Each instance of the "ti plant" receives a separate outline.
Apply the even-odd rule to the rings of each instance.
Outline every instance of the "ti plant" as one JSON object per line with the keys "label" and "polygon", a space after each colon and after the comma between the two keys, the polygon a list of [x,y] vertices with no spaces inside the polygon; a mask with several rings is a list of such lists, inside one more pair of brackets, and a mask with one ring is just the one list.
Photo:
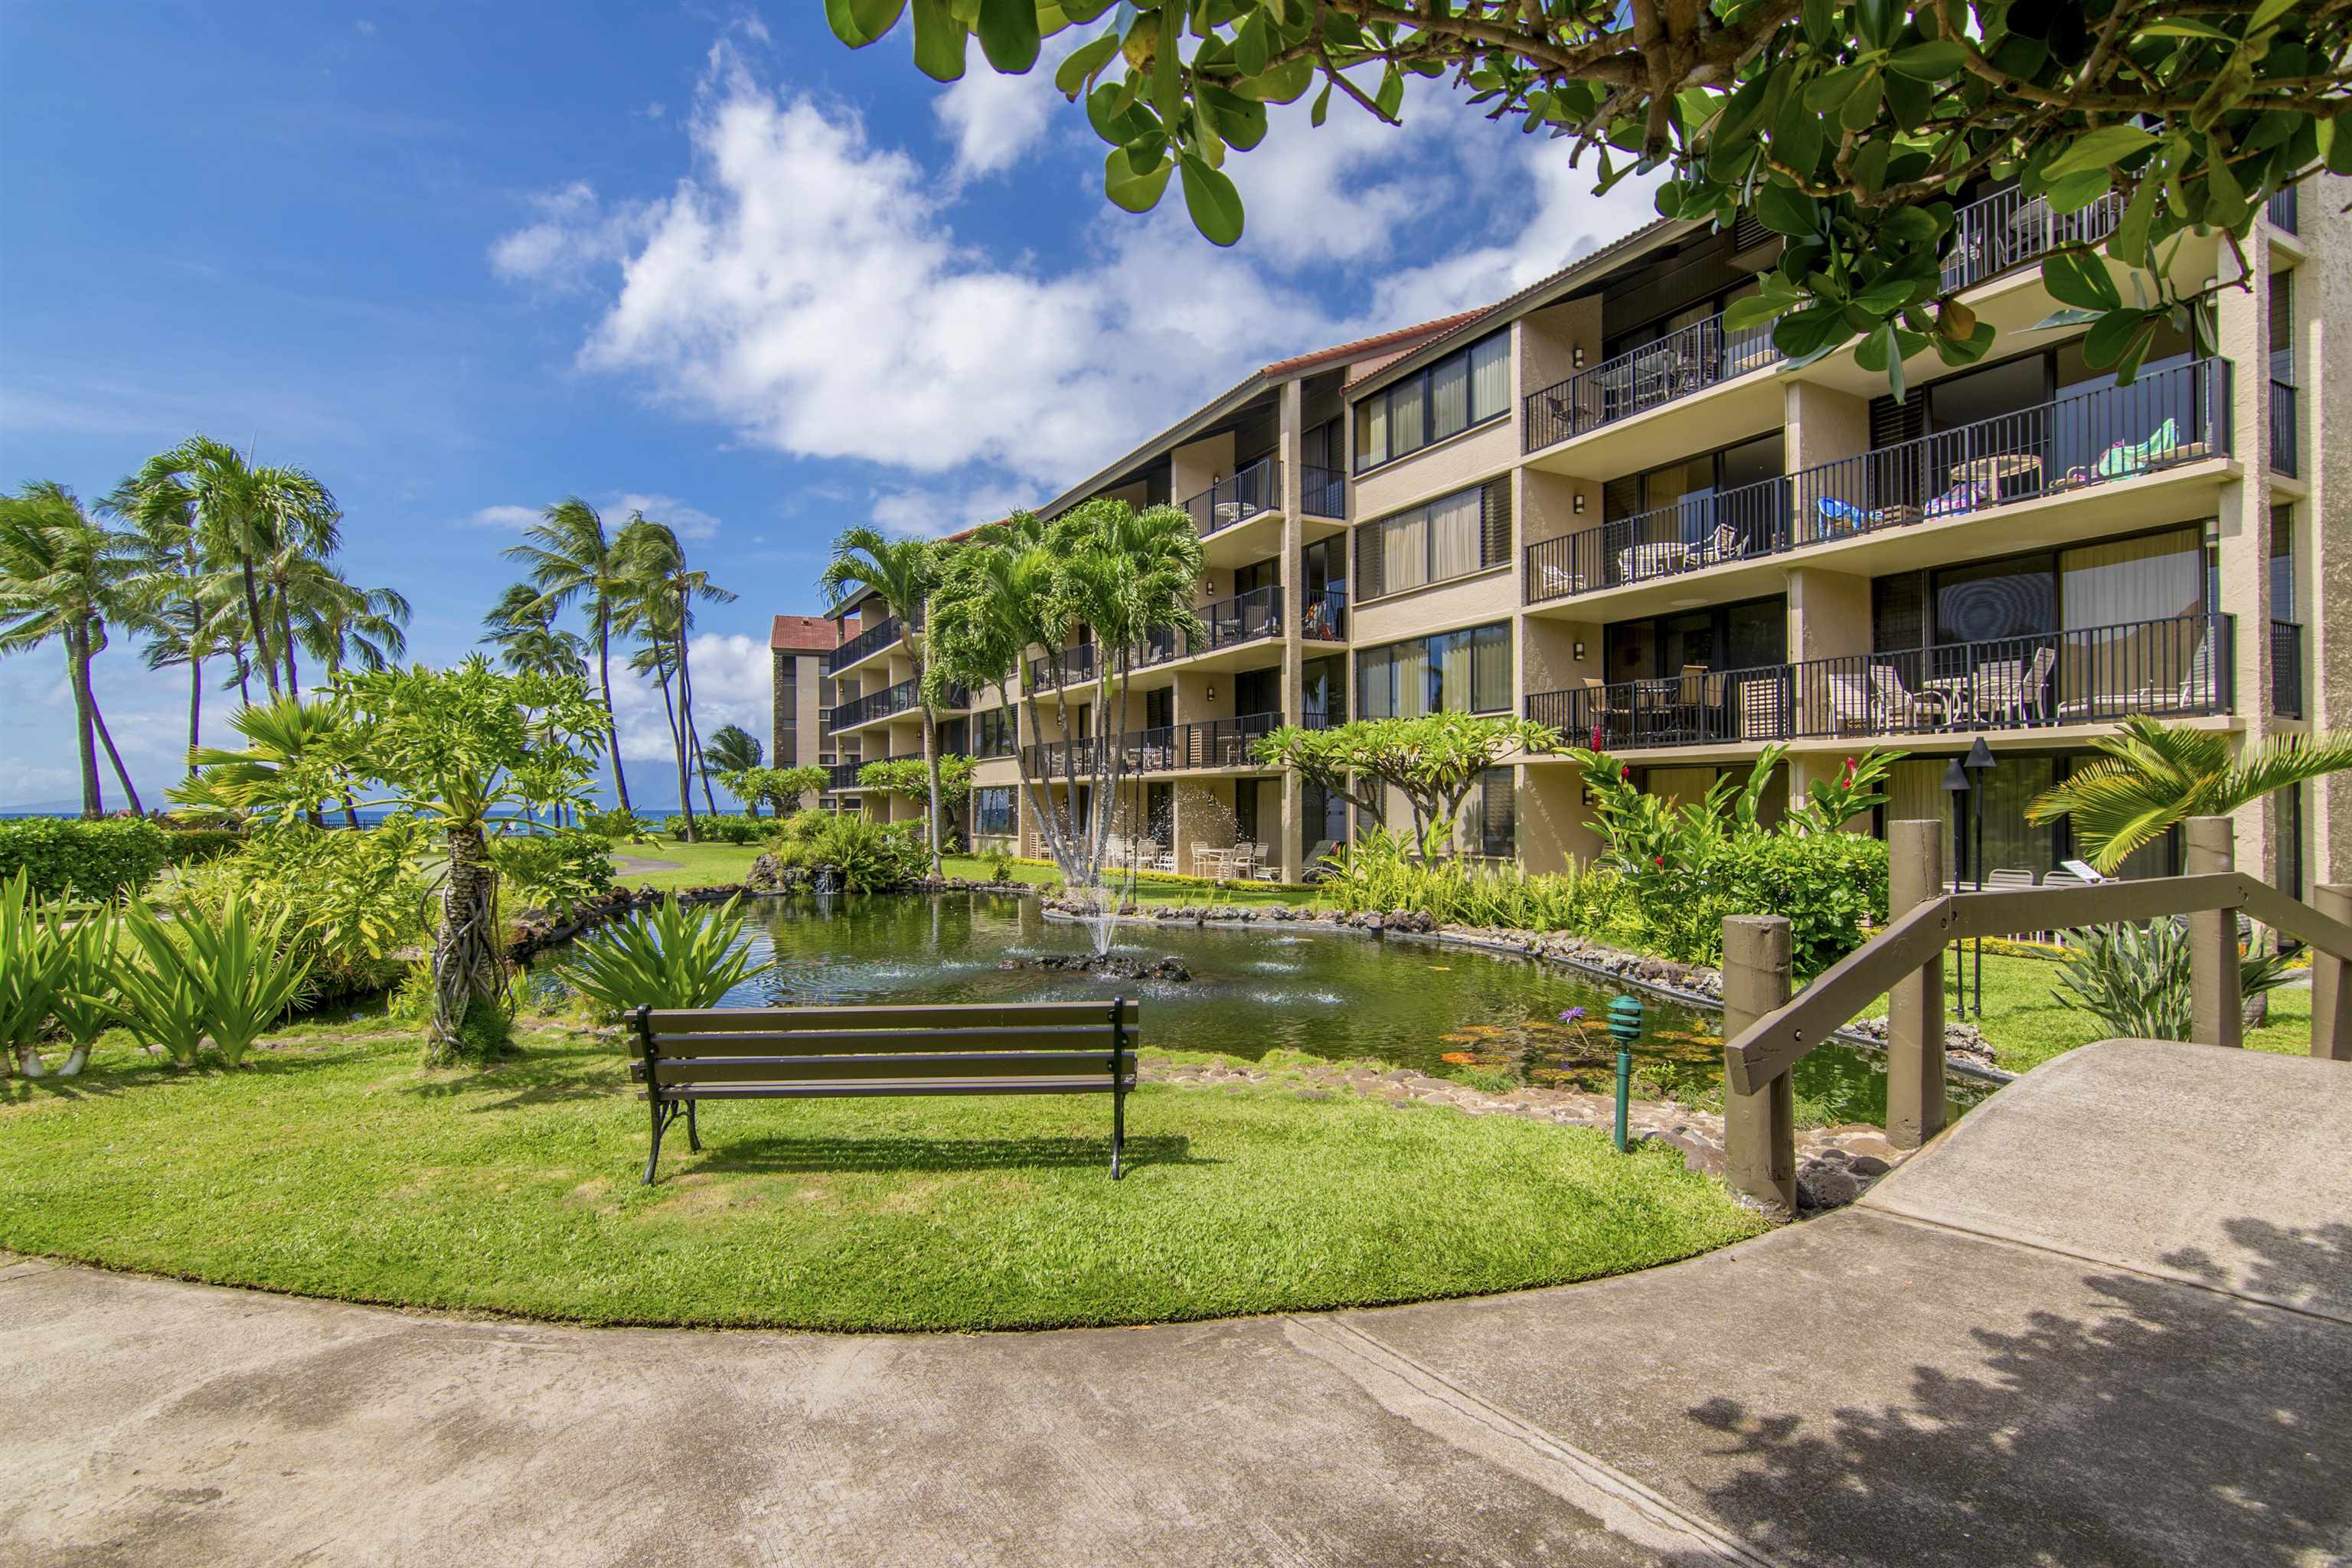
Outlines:
{"label": "ti plant", "polygon": [[194,1060],[204,1038],[209,1037],[229,1066],[240,1066],[254,1041],[285,1013],[308,998],[309,965],[290,958],[284,940],[287,914],[257,923],[241,895],[232,894],[214,916],[185,911],[169,926],[144,904],[131,903],[125,918],[130,933],[147,959],[145,967],[125,967],[119,975],[128,1018],[136,1033],[183,1066]]}
{"label": "ti plant", "polygon": [[559,978],[609,1015],[622,1015],[642,1005],[661,1008],[702,1008],[716,1005],[729,991],[775,967],[775,961],[754,963],[743,937],[744,923],[735,898],[715,910],[689,910],[673,896],[583,940],[572,956],[558,967]]}

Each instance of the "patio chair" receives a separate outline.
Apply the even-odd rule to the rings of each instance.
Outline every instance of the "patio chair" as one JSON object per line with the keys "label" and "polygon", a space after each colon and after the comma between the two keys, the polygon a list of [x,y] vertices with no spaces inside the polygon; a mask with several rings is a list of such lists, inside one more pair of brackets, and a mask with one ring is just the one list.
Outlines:
{"label": "patio chair", "polygon": [[2056,647],[2044,644],[2025,659],[1990,661],[1978,666],[1972,673],[1971,698],[1979,720],[2026,724],[2048,721],[2044,693],[2048,679],[2057,661]]}
{"label": "patio chair", "polygon": [[1991,488],[1974,480],[1961,480],[1927,504],[1924,514],[1928,517],[1957,516],[1996,502],[1999,498]]}
{"label": "patio chair", "polygon": [[1316,840],[1305,859],[1302,880],[1312,883],[1322,879],[1328,874],[1323,861],[1337,848],[1337,841],[1329,838]]}
{"label": "patio chair", "polygon": [[1987,890],[2014,890],[2033,888],[2036,884],[2035,873],[2027,868],[1997,868],[1986,873],[1985,883]]}
{"label": "patio chair", "polygon": [[1826,677],[1831,720],[1840,733],[1871,733],[1882,727],[1872,680],[1858,673],[1832,673]]}
{"label": "patio chair", "polygon": [[1261,842],[1254,846],[1256,879],[1271,882],[1278,881],[1281,876],[1278,858],[1270,845]]}
{"label": "patio chair", "polygon": [[1890,664],[1874,664],[1871,669],[1872,685],[1884,709],[1887,727],[1896,729],[1942,728],[1951,721],[1948,694],[1931,689],[1915,693],[1907,689],[1896,666]]}
{"label": "patio chair", "polygon": [[1746,532],[1728,521],[1717,524],[1707,542],[1692,552],[1685,562],[1689,569],[1697,569],[1738,559],[1745,554],[1748,543]]}
{"label": "patio chair", "polygon": [[2182,446],[2177,421],[2169,416],[2145,441],[2136,444],[2126,441],[2116,442],[2106,448],[2094,467],[2094,471],[2102,478],[2127,477],[2146,470],[2157,462],[2170,459]]}
{"label": "patio chair", "polygon": [[1225,854],[1217,880],[1230,879],[1247,880],[1255,877],[1257,847],[1245,843],[1237,843]]}
{"label": "patio chair", "polygon": [[1570,571],[1559,565],[1547,563],[1538,568],[1539,597],[1549,598],[1580,594],[1587,590],[1587,582],[1583,574]]}

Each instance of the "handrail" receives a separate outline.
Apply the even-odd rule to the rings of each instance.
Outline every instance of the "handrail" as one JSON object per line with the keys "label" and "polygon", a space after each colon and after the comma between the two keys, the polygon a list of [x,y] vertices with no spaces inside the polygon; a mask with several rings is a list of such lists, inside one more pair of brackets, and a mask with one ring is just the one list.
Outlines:
{"label": "handrail", "polygon": [[892,616],[824,653],[821,658],[821,673],[831,677],[900,639],[907,627],[899,617]]}
{"label": "handrail", "polygon": [[2235,908],[2337,960],[2352,961],[2352,927],[2242,872],[2231,871],[2064,887],[1946,894],[1916,905],[1822,973],[1798,995],[1757,1021],[1725,1046],[1727,1081],[1734,1093],[1751,1094],[1789,1068],[1895,984],[1930,963],[1952,942],[2071,927],[2134,921]]}

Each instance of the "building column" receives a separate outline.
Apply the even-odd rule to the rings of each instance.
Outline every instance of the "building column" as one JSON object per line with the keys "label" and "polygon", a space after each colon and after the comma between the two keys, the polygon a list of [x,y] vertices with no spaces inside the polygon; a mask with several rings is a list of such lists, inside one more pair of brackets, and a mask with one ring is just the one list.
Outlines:
{"label": "building column", "polygon": [[[2231,449],[2242,476],[2221,486],[2215,530],[2221,597],[2212,608],[2233,618],[2234,646],[2230,664],[2233,709],[2242,722],[2241,746],[2257,745],[2273,732],[2269,542],[2272,512],[2267,339],[2271,258],[2266,224],[2258,224],[2243,244],[2248,271],[2242,279],[2227,247],[2220,251],[2221,284],[2214,296],[2215,353],[2232,365],[2228,411]],[[2235,812],[2237,864],[2265,879],[2273,869],[2277,802],[2264,798]]]}
{"label": "building column", "polygon": [[[2295,272],[2297,368],[2303,419],[2300,468],[2309,492],[2297,507],[2305,598],[2299,608],[2305,643],[2305,712],[2315,734],[2352,730],[2352,418],[2339,426],[2332,418],[2335,404],[2352,388],[2352,326],[2336,329],[2335,321],[2352,323],[2352,269],[2343,259],[2352,253],[2352,216],[2342,210],[2352,198],[2352,179],[2324,175],[2305,184],[2299,204],[2299,239],[2308,260]],[[2305,786],[2306,884],[2352,882],[2352,773],[2340,773]]]}
{"label": "building column", "polygon": [[[1280,574],[1283,636],[1280,708],[1284,723],[1301,722],[1305,712],[1304,685],[1303,496],[1303,382],[1295,378],[1284,383],[1280,392],[1278,432],[1279,501],[1283,511]],[[1261,824],[1261,836],[1271,829],[1282,881],[1299,882],[1305,869],[1303,786],[1295,770],[1285,770],[1276,782],[1274,824]]]}

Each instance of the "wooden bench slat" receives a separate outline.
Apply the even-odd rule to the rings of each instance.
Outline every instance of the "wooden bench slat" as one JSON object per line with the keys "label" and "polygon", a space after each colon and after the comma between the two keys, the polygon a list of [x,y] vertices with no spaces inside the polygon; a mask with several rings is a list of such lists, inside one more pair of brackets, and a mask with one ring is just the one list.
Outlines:
{"label": "wooden bench slat", "polygon": [[981,1077],[1040,1077],[1092,1072],[1108,1080],[1112,1069],[1112,1052],[1107,1048],[1097,1051],[938,1052],[891,1056],[822,1056],[741,1058],[723,1060],[679,1060],[662,1057],[656,1064],[656,1080],[665,1087],[709,1083],[969,1076]]}
{"label": "wooden bench slat", "polygon": [[[912,1005],[860,1005],[676,1010],[649,1009],[646,1021],[654,1035],[716,1034],[811,1028],[838,1031],[866,1028],[940,1029],[977,1026],[1023,1027],[1042,1025],[1108,1025],[1111,998],[1096,1001],[949,1004]],[[1125,1022],[1132,1029],[1139,1019],[1139,999],[1128,998],[1124,1007]]]}
{"label": "wooden bench slat", "polygon": [[[880,1096],[954,1096],[1047,1093],[1109,1093],[1114,1087],[1107,1073],[1077,1078],[905,1079],[728,1086],[658,1090],[664,1100],[784,1099]],[[1134,1091],[1137,1081],[1131,1073],[1118,1088],[1127,1092]]]}
{"label": "wooden bench slat", "polygon": [[[940,1048],[1112,1048],[1113,1032],[1108,1022],[1090,1026],[997,1026],[922,1030],[823,1030],[749,1032],[727,1035],[688,1034],[655,1035],[655,1053],[661,1058],[725,1059],[730,1057],[841,1053],[886,1053]],[[642,1042],[631,1037],[632,1054],[643,1058]],[[1134,1049],[1137,1044],[1131,1028],[1128,1048]]]}

